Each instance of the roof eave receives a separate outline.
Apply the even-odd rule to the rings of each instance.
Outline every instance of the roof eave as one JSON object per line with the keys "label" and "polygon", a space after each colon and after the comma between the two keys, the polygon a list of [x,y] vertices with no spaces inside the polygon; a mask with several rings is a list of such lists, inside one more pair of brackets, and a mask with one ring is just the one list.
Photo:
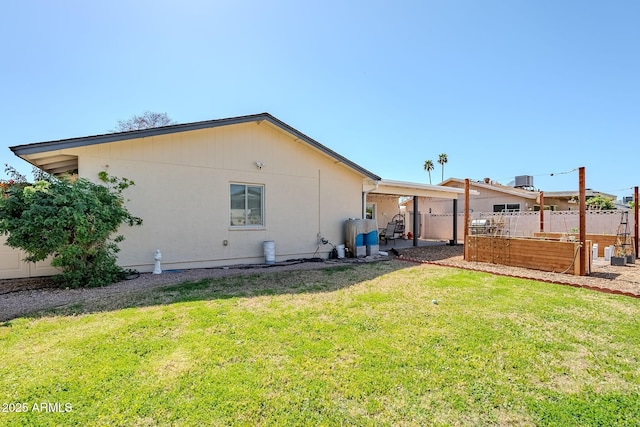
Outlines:
{"label": "roof eave", "polygon": [[310,145],[314,148],[335,159],[338,163],[342,163],[366,177],[376,181],[382,180],[379,176],[360,166],[276,118],[268,113],[259,114],[181,124],[139,130],[57,140],[34,143],[9,147],[14,154],[22,158],[31,154],[55,151],[92,145],[150,137],[174,133],[190,131],[245,123],[266,121]]}
{"label": "roof eave", "polygon": [[[371,192],[375,194],[389,194],[408,197],[415,196],[453,199],[457,198],[459,194],[464,194],[464,189],[436,185],[408,182],[388,180],[385,179],[380,181],[377,189]],[[470,194],[475,195],[480,194],[475,190],[470,190]]]}

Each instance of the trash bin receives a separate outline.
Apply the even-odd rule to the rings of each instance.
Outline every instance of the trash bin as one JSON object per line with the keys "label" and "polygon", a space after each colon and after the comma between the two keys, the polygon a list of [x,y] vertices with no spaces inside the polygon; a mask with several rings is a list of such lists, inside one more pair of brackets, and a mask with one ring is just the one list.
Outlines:
{"label": "trash bin", "polygon": [[265,263],[268,264],[274,264],[275,262],[275,243],[272,239],[268,241],[264,241],[263,244],[264,253],[265,259]]}

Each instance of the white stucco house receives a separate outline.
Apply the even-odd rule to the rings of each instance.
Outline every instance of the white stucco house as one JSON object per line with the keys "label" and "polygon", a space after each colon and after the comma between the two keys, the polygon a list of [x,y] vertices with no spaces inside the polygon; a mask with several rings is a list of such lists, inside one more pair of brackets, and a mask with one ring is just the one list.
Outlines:
{"label": "white stucco house", "polygon": [[[320,236],[336,245],[344,240],[344,220],[365,217],[367,208],[376,210],[380,228],[388,221],[382,214],[384,209],[391,215],[399,196],[458,198],[464,191],[456,188],[386,181],[269,114],[252,115],[168,126],[149,129],[34,143],[10,147],[14,154],[43,170],[55,174],[71,172],[98,183],[98,173],[106,169],[110,175],[132,179],[136,185],[126,190],[129,212],[144,219],[142,227],[122,227],[126,240],[120,244],[119,265],[145,272],[152,271],[155,251],[161,249],[164,269],[202,268],[264,261],[263,242],[274,241],[276,261],[326,255],[333,247],[321,243]],[[0,278],[10,277],[13,267],[0,265]]]}

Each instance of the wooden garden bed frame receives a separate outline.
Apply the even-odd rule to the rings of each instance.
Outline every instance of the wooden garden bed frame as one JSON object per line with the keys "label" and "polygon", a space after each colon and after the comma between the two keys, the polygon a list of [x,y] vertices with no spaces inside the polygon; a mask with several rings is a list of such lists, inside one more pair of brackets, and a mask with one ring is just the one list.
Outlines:
{"label": "wooden garden bed frame", "polygon": [[[598,257],[604,257],[604,251],[606,247],[616,244],[617,235],[613,234],[593,234],[587,233],[585,238],[598,246]],[[579,240],[579,233],[571,233],[547,232],[537,232],[533,234],[535,238],[541,238],[559,240],[572,235],[575,240]]]}
{"label": "wooden garden bed frame", "polygon": [[[580,243],[576,241],[562,241],[558,239],[540,238],[511,238],[483,235],[467,235],[464,248],[466,260],[472,262],[482,262],[561,273],[580,275]],[[591,271],[591,254],[592,242],[587,240],[587,272]]]}

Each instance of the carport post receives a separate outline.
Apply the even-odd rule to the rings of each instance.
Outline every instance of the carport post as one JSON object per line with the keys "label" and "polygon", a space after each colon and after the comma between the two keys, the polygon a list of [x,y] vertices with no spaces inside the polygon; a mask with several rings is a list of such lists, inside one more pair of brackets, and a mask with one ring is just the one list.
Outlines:
{"label": "carport post", "polygon": [[634,190],[634,216],[635,222],[634,220],[635,238],[634,236],[635,242],[635,247],[636,259],[639,255],[639,249],[638,245],[639,241],[639,235],[638,237],[639,227],[639,187],[635,185]]}
{"label": "carport post", "polygon": [[469,195],[470,187],[470,181],[467,177],[465,180],[465,184],[464,191],[465,189],[464,218],[464,241],[463,260],[467,260],[468,256],[467,255],[467,242],[469,219],[469,213],[470,193]]}

